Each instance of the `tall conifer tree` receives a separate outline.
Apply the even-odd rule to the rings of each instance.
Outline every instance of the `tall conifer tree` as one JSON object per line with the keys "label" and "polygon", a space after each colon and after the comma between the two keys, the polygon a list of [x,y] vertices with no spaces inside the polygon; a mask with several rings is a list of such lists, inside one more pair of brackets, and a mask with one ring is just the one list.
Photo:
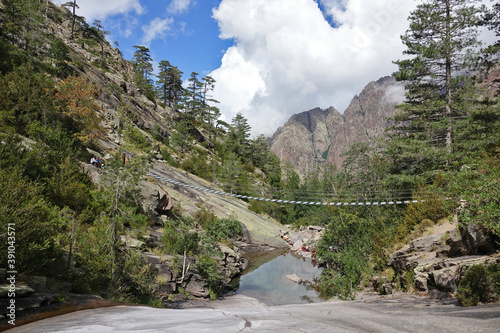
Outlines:
{"label": "tall conifer tree", "polygon": [[203,106],[202,93],[202,82],[198,78],[198,73],[192,72],[189,79],[188,86],[186,90],[186,100],[187,112],[190,116],[191,120],[200,120],[201,110]]}
{"label": "tall conifer tree", "polygon": [[134,46],[136,50],[133,57],[133,61],[135,65],[136,74],[135,78],[135,82],[137,86],[141,89],[143,94],[151,100],[154,100],[155,95],[154,91],[153,82],[151,78],[153,71],[152,58],[150,54],[150,50],[144,46]]}
{"label": "tall conifer tree", "polygon": [[157,76],[158,79],[157,84],[157,89],[160,99],[162,99],[166,105],[170,106],[175,110],[177,105],[179,102],[182,95],[184,89],[182,86],[182,76],[183,72],[179,70],[176,66],[172,66],[168,60],[162,60],[159,65],[159,72]]}
{"label": "tall conifer tree", "polygon": [[397,125],[393,130],[393,136],[397,139],[389,151],[392,155],[398,168],[402,168],[403,173],[417,174],[435,168],[443,162],[449,163],[451,157],[453,140],[453,120],[464,116],[464,110],[458,109],[454,103],[456,96],[455,91],[463,82],[459,75],[467,74],[477,60],[479,46],[477,25],[484,7],[477,7],[478,0],[424,0],[409,16],[410,27],[401,38],[407,49],[404,54],[412,56],[408,59],[395,61],[400,70],[394,74],[397,80],[406,82],[407,98],[395,118]]}

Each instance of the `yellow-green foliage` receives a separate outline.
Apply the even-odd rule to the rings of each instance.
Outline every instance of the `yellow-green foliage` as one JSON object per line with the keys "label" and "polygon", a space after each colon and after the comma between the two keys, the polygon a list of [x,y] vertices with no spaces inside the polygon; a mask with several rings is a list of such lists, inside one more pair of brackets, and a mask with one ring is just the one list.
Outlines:
{"label": "yellow-green foliage", "polygon": [[426,233],[430,231],[434,226],[434,222],[429,219],[425,219],[415,226],[412,233],[411,234],[411,238],[413,239],[421,237],[426,235]]}
{"label": "yellow-green foliage", "polygon": [[[420,223],[421,225],[416,229],[416,234],[425,232],[425,227],[428,226],[434,225],[434,221],[439,219],[448,215],[444,203],[444,199],[435,193],[430,194],[423,189],[413,196],[415,200],[419,200],[418,202],[409,204],[405,211],[401,222],[396,229],[396,239],[404,242],[408,240],[411,233]],[[423,193],[426,193],[424,197]]]}
{"label": "yellow-green foliage", "polygon": [[195,218],[199,225],[203,228],[208,225],[213,224],[217,218],[212,210],[208,209],[205,207],[201,207],[195,214]]}
{"label": "yellow-green foliage", "polygon": [[76,138],[84,142],[90,142],[97,138],[103,130],[101,125],[102,117],[99,112],[99,108],[96,102],[96,98],[98,93],[96,86],[88,81],[85,77],[80,77],[70,76],[62,81],[58,88],[58,91],[55,95],[56,107],[61,111],[63,115],[72,119],[78,125],[78,130],[75,134]]}
{"label": "yellow-green foliage", "polygon": [[128,126],[125,133],[125,140],[129,143],[137,147],[137,148],[144,149],[148,148],[150,145],[149,141],[146,138],[139,129],[135,128],[131,126]]}

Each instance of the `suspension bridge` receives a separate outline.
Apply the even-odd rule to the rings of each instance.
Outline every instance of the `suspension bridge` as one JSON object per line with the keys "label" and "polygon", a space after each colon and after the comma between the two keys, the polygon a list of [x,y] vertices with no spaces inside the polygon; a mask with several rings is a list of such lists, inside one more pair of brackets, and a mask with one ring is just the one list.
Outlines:
{"label": "suspension bridge", "polygon": [[358,200],[340,201],[325,201],[293,200],[274,199],[268,198],[251,196],[226,192],[224,191],[195,186],[161,176],[152,172],[146,172],[147,175],[159,180],[175,185],[209,193],[243,199],[286,204],[325,206],[373,206],[396,205],[415,203],[426,201],[424,200],[382,200],[362,201]]}

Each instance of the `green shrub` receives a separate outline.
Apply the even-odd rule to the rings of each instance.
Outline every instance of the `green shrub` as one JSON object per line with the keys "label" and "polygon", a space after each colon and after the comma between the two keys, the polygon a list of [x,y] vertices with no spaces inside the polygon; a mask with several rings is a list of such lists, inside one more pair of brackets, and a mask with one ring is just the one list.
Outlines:
{"label": "green shrub", "polygon": [[159,149],[163,159],[170,165],[175,167],[179,167],[180,165],[180,163],[175,159],[171,155],[166,147],[163,147]]}
{"label": "green shrub", "polygon": [[224,240],[237,238],[243,236],[243,230],[241,224],[238,220],[230,218],[225,219],[216,219],[212,222],[206,225],[205,229],[210,237],[216,241],[220,242]]}
{"label": "green shrub", "polygon": [[[464,165],[459,172],[446,174],[453,180],[450,183],[450,191],[457,200],[449,200],[456,203],[459,199],[464,201],[464,206],[459,209],[458,220],[459,224],[466,226],[472,223],[479,225],[492,232],[496,235],[500,237],[500,223],[498,223],[498,216],[500,216],[500,197],[498,194],[498,190],[500,183],[500,154],[496,153],[489,156],[485,154],[480,158],[471,158],[464,161]],[[491,139],[496,138],[492,134]],[[489,138],[489,134],[484,137]],[[497,144],[497,150],[499,149]]]}
{"label": "green shrub", "polygon": [[125,140],[129,143],[137,147],[137,148],[144,149],[149,148],[150,144],[146,137],[144,136],[140,130],[131,126],[130,126],[126,129],[125,136]]}
{"label": "green shrub", "polygon": [[151,265],[147,263],[147,260],[142,256],[140,251],[130,250],[124,253],[122,270],[116,288],[112,291],[118,294],[114,296],[121,301],[136,302],[155,305],[157,304],[155,289],[153,285],[155,280]]}
{"label": "green shrub", "polygon": [[413,269],[410,269],[404,272],[402,281],[400,286],[402,290],[409,293],[413,293],[415,289],[415,282],[414,284],[415,277],[415,273]]}
{"label": "green shrub", "polygon": [[500,264],[495,264],[485,265],[481,264],[481,265],[472,266],[461,280],[459,284],[457,298],[463,306],[472,306],[476,305],[480,302],[484,303],[487,302],[494,302],[500,300]]}
{"label": "green shrub", "polygon": [[166,224],[163,232],[162,239],[166,252],[170,254],[183,254],[185,250],[186,254],[196,254],[198,251],[198,247],[199,237],[197,232],[190,230],[185,226],[181,224],[177,225],[175,221],[170,220]]}
{"label": "green shrub", "polygon": [[328,299],[333,297],[337,297],[344,300],[351,299],[351,300],[355,299],[356,291],[356,286],[348,276],[342,275],[337,271],[333,269],[325,269],[319,279],[315,281],[315,288],[319,293],[323,297]]}
{"label": "green shrub", "polygon": [[248,209],[258,214],[260,214],[264,213],[264,203],[261,201],[255,200],[251,200],[248,206]]}
{"label": "green shrub", "polygon": [[207,153],[200,153],[198,154],[194,154],[180,163],[180,168],[191,173],[210,181],[214,181],[214,176],[212,171],[211,166],[207,161]]}
{"label": "green shrub", "polygon": [[327,263],[327,267],[333,268],[330,273],[323,274],[319,289],[322,295],[328,297],[337,296],[344,299],[355,297],[356,292],[360,283],[365,275],[369,273],[370,267],[368,261],[372,246],[373,228],[369,221],[362,218],[354,214],[347,213],[344,209],[332,208],[331,210],[332,222],[326,227],[324,235],[319,242],[317,250],[318,256]]}
{"label": "green shrub", "polygon": [[195,214],[194,218],[202,228],[204,228],[209,225],[214,224],[217,219],[216,215],[215,214],[211,209],[207,209],[206,207],[201,207]]}
{"label": "green shrub", "polygon": [[217,269],[217,261],[214,259],[206,255],[201,255],[198,260],[197,267],[202,277],[207,280],[209,288],[210,299],[215,300],[220,294],[221,296],[222,288],[221,289],[222,284],[221,277]]}

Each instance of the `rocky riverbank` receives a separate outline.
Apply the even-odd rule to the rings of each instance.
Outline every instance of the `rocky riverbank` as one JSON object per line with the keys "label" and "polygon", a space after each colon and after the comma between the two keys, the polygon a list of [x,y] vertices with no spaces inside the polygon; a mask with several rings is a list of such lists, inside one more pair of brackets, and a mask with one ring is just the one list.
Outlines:
{"label": "rocky riverbank", "polygon": [[471,266],[482,264],[500,264],[499,239],[491,233],[472,224],[465,228],[458,226],[456,222],[451,223],[447,220],[443,220],[427,231],[427,235],[413,240],[392,254],[388,263],[388,267],[390,274],[385,276],[377,275],[372,276],[371,283],[374,290],[384,294],[391,294],[402,288],[413,290],[415,294],[443,299],[456,297],[459,282]]}

